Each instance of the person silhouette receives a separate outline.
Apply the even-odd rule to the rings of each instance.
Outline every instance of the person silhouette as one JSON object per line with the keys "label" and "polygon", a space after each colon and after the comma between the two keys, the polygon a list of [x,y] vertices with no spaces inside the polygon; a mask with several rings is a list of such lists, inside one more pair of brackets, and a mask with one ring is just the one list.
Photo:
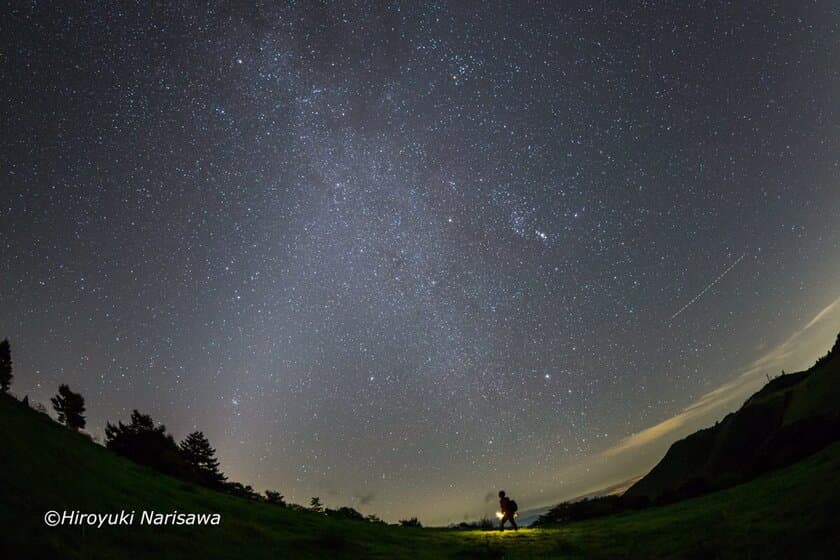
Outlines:
{"label": "person silhouette", "polygon": [[515,520],[515,515],[518,507],[515,501],[507,497],[505,491],[501,490],[498,494],[500,499],[500,507],[502,515],[500,519],[500,531],[504,531],[505,522],[509,520],[514,530],[519,530]]}

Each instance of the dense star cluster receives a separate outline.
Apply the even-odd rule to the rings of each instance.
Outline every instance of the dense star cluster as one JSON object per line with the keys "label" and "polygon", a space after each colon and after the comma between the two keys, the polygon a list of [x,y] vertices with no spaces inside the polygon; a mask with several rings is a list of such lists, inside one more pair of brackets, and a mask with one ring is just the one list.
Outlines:
{"label": "dense star cluster", "polygon": [[457,521],[483,513],[488,492],[508,487],[524,507],[559,499],[600,481],[563,479],[557,473],[680,411],[809,318],[836,293],[840,269],[840,12],[831,2],[793,3],[786,7],[714,1],[692,8],[681,2],[643,3],[632,9],[611,3],[392,3],[270,3],[264,6],[88,3],[20,3],[2,15],[0,181],[0,337],[9,336],[15,352],[15,391],[45,402],[61,382],[84,394],[92,434],[139,407],[179,436],[200,428],[218,450],[222,468],[233,480],[283,491],[289,500],[307,504],[310,495],[392,519],[415,514],[428,523]]}

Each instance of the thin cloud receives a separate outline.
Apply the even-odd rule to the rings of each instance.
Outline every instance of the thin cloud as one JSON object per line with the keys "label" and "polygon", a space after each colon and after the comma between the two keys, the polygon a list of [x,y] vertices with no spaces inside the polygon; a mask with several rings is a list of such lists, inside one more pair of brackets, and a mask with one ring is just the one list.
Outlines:
{"label": "thin cloud", "polygon": [[375,493],[369,492],[364,494],[358,495],[355,498],[357,502],[361,505],[367,505],[372,502],[375,498]]}
{"label": "thin cloud", "polygon": [[646,473],[674,440],[710,425],[743,402],[766,382],[765,373],[777,374],[781,369],[800,369],[825,351],[834,341],[840,327],[840,297],[837,297],[802,328],[736,374],[732,380],[707,393],[672,417],[621,440],[613,446],[578,463],[558,469],[545,483],[559,489],[553,496],[540,494],[523,497],[523,502],[534,504],[534,508],[549,507],[561,501],[593,493],[626,480],[629,474]]}
{"label": "thin cloud", "polygon": [[700,417],[705,417],[713,411],[721,409],[731,404],[733,400],[744,399],[764,382],[760,374],[770,369],[781,367],[783,361],[801,350],[798,346],[799,340],[805,333],[823,321],[840,307],[840,296],[821,311],[801,329],[792,335],[784,342],[751,364],[733,380],[704,395],[696,402],[690,405],[678,414],[658,424],[623,439],[614,446],[602,452],[601,456],[610,457],[638,448],[669,437],[683,427]]}

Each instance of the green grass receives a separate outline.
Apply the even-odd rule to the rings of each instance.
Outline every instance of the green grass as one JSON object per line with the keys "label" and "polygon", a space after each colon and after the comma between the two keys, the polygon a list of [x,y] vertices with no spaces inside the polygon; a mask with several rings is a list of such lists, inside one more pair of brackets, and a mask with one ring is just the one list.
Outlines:
{"label": "green grass", "polygon": [[[497,532],[408,529],[335,519],[229,496],[186,484],[123,460],[78,434],[71,433],[5,395],[0,404],[0,557],[111,558],[458,558],[774,558],[829,558],[840,547],[837,480],[840,476],[840,443],[784,470],[743,485],[678,504],[555,528]],[[121,509],[221,513],[222,525],[217,527],[46,527],[42,521],[45,511],[66,509],[90,512],[115,512]]]}

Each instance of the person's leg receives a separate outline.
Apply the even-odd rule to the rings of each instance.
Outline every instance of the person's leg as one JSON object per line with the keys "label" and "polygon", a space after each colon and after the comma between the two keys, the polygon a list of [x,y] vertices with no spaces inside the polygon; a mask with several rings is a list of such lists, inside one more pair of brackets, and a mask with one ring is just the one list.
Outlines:
{"label": "person's leg", "polygon": [[500,531],[504,531],[505,516],[503,516],[499,521],[499,529]]}
{"label": "person's leg", "polygon": [[515,514],[511,514],[510,517],[511,524],[512,524],[515,531],[518,531],[518,527],[515,518]]}

